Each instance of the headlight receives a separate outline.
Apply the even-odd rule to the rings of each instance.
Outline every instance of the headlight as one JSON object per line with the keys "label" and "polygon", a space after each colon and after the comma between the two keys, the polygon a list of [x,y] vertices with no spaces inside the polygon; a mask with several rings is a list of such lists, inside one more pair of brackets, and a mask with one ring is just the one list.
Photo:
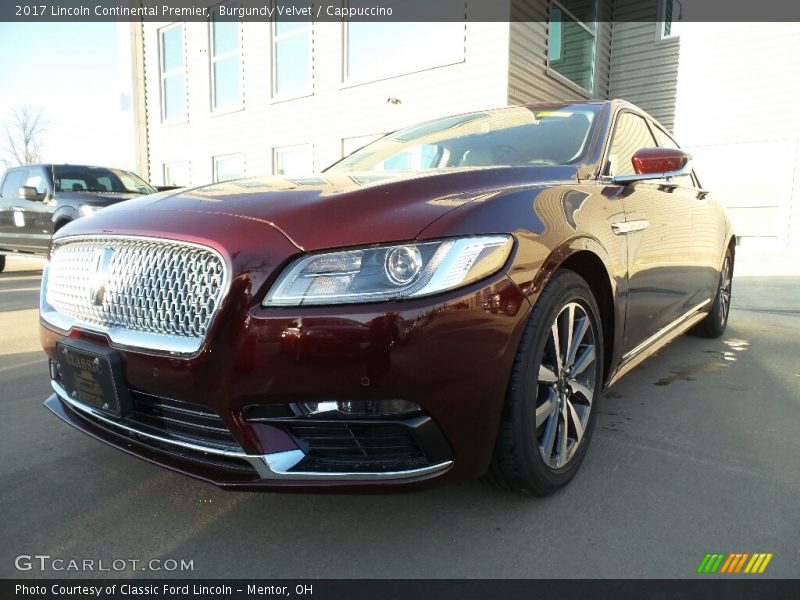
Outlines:
{"label": "headlight", "polygon": [[83,217],[88,217],[92,215],[98,211],[101,207],[90,205],[84,205],[79,206],[79,214]]}
{"label": "headlight", "polygon": [[274,285],[263,302],[263,306],[291,306],[373,302],[427,296],[466,285],[495,273],[505,264],[513,246],[511,235],[490,235],[391,245],[313,254],[301,257],[288,266]]}

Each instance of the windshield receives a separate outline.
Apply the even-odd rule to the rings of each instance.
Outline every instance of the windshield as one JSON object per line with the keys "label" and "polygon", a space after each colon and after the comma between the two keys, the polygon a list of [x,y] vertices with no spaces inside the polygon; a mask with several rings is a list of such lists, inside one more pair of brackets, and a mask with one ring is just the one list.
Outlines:
{"label": "windshield", "polygon": [[367,145],[330,167],[329,171],[391,171],[499,166],[567,165],[579,162],[586,152],[596,118],[600,110],[600,105],[577,104],[548,106],[512,107],[440,119],[398,131]]}
{"label": "windshield", "polygon": [[66,165],[54,165],[53,170],[54,185],[56,191],[129,193],[150,194],[156,192],[153,188],[132,172],[109,168]]}

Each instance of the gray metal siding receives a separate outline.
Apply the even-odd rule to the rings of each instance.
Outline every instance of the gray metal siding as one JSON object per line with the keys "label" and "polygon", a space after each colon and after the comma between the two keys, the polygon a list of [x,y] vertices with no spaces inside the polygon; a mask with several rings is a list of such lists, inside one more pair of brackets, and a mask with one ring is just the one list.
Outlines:
{"label": "gray metal siding", "polygon": [[610,97],[623,99],[635,104],[653,116],[670,131],[674,130],[677,93],[677,82],[680,54],[680,38],[659,39],[660,22],[629,22],[637,18],[644,19],[650,14],[639,0],[615,0],[615,14],[616,21],[613,26],[610,73]]}
{"label": "gray metal siding", "polygon": [[597,24],[597,39],[595,59],[594,91],[587,95],[547,68],[549,0],[511,0],[512,21],[510,25],[509,50],[509,76],[508,99],[510,105],[538,101],[584,99],[588,97],[605,99],[609,97],[609,85],[611,38],[611,28],[612,0],[601,0],[599,7],[600,20]]}

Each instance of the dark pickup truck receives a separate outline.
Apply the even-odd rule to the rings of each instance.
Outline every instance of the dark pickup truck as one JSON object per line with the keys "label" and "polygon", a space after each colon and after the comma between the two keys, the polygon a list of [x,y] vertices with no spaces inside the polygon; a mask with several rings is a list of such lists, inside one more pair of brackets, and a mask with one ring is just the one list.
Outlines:
{"label": "dark pickup truck", "polygon": [[47,251],[52,235],[59,229],[75,219],[88,216],[105,207],[137,196],[155,193],[156,189],[132,172],[104,167],[73,165],[37,164],[10,168],[6,172],[0,186],[0,272],[5,268],[5,255],[16,253],[44,255]]}

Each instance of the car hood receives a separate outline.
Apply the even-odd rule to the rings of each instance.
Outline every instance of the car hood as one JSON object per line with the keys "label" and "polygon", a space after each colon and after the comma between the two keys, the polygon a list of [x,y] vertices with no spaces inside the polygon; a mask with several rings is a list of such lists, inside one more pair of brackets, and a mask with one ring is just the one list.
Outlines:
{"label": "car hood", "polygon": [[177,211],[226,215],[265,222],[279,230],[300,249],[311,250],[414,239],[431,223],[447,213],[499,190],[552,181],[575,181],[575,167],[492,167],[458,170],[379,173],[332,172],[312,177],[262,177],[238,180],[141,197],[103,211],[103,230],[112,231],[117,220],[122,226],[129,211],[151,214],[154,224],[159,221],[157,211]]}

